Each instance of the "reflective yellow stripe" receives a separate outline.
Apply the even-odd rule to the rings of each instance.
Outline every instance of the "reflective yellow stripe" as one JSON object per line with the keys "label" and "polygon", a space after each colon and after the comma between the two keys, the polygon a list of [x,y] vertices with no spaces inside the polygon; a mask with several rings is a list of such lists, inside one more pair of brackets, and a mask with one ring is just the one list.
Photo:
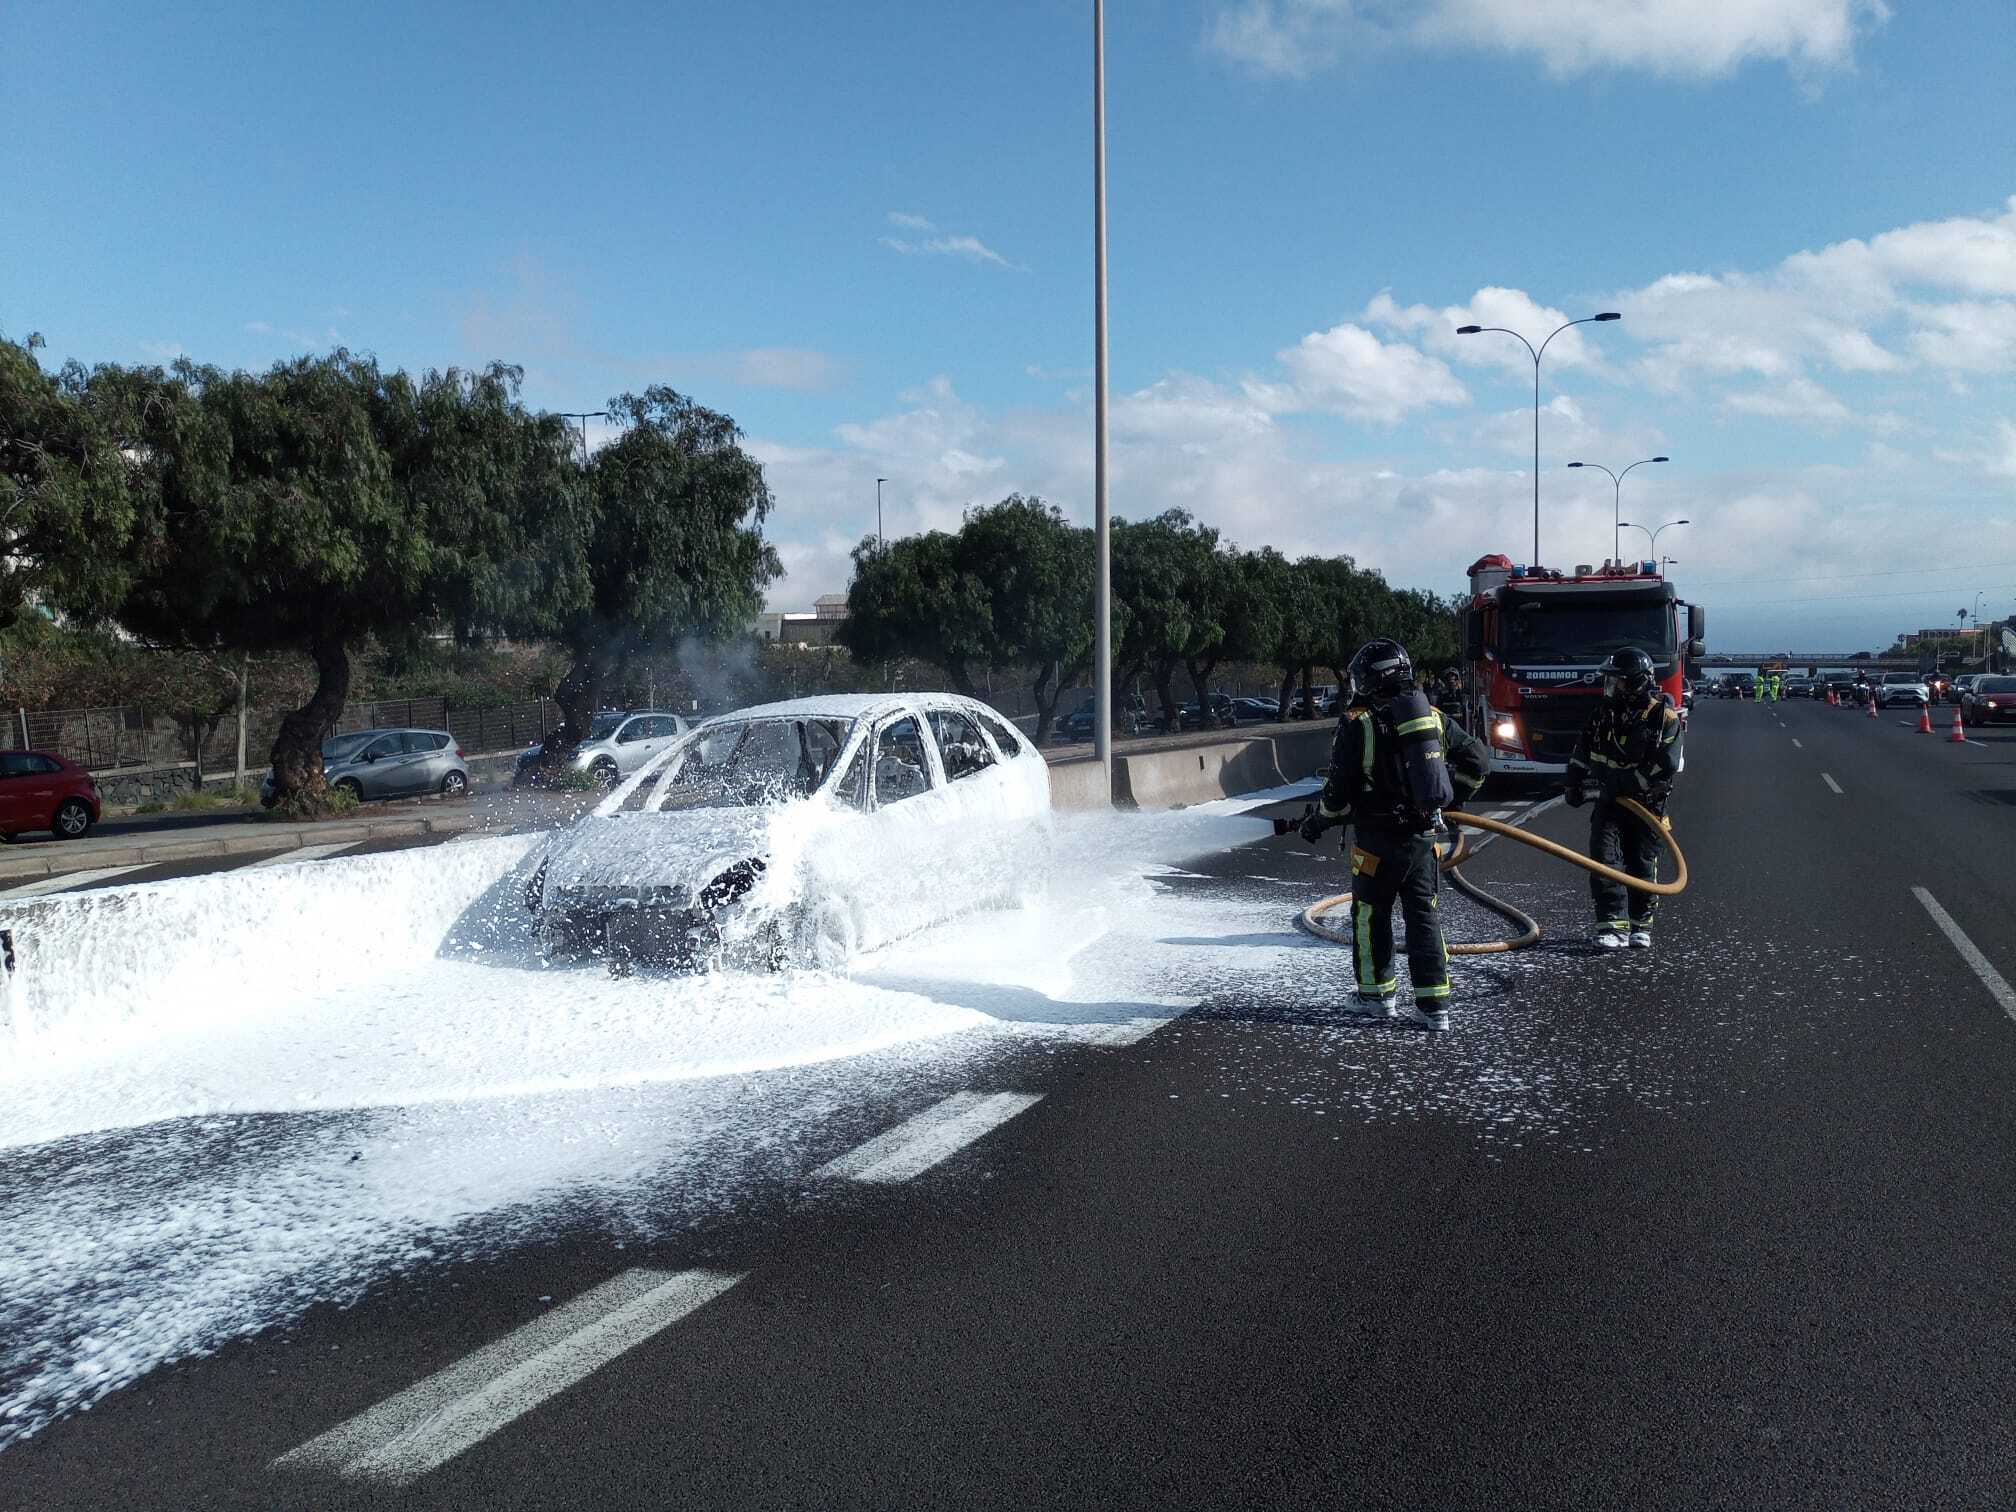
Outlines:
{"label": "reflective yellow stripe", "polygon": [[1364,712],[1353,716],[1354,722],[1362,723],[1362,764],[1364,776],[1369,784],[1373,772],[1374,754],[1374,735],[1373,722],[1369,712]]}
{"label": "reflective yellow stripe", "polygon": [[1400,735],[1406,735],[1433,728],[1439,729],[1439,720],[1433,714],[1405,722],[1397,726],[1396,733]]}
{"label": "reflective yellow stripe", "polygon": [[1378,992],[1379,986],[1373,976],[1372,944],[1370,931],[1372,912],[1371,904],[1354,901],[1353,907],[1359,989],[1365,992]]}

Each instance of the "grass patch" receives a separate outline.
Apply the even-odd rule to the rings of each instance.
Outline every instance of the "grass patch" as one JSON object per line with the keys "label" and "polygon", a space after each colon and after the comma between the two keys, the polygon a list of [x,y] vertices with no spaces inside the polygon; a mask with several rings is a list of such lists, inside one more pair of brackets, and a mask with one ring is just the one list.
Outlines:
{"label": "grass patch", "polygon": [[348,787],[327,787],[318,792],[299,793],[283,799],[264,812],[265,818],[285,822],[303,822],[344,817],[354,814],[360,805],[357,795]]}
{"label": "grass patch", "polygon": [[248,788],[202,788],[177,793],[171,805],[175,810],[185,812],[203,811],[228,807],[239,807],[257,804],[260,798],[257,790]]}

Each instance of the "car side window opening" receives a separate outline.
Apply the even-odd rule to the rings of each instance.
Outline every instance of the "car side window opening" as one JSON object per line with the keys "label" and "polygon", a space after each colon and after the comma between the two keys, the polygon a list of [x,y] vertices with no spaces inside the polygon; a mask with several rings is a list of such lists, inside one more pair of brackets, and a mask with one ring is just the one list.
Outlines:
{"label": "car side window opening", "polygon": [[915,716],[907,716],[881,728],[877,735],[874,770],[875,795],[878,804],[885,805],[927,792],[931,784],[921,729]]}
{"label": "car side window opening", "polygon": [[394,734],[381,737],[367,746],[362,754],[367,759],[384,759],[401,753],[402,741],[400,735]]}
{"label": "car side window opening", "polygon": [[980,723],[992,737],[1004,757],[1013,758],[1020,754],[1022,748],[1020,739],[1006,722],[983,712],[977,715]]}
{"label": "car side window opening", "polygon": [[972,719],[963,713],[951,710],[932,710],[928,716],[938,745],[948,781],[955,781],[978,773],[993,765],[995,759],[988,749]]}
{"label": "car side window opening", "polygon": [[426,732],[411,731],[402,733],[402,743],[404,751],[409,754],[430,754],[442,748],[445,742],[442,738]]}
{"label": "car side window opening", "polygon": [[864,742],[832,788],[835,801],[845,806],[859,810],[865,810],[869,807],[868,778],[869,763],[868,743]]}
{"label": "car side window opening", "polygon": [[9,753],[0,756],[0,778],[9,778],[36,775],[40,770],[34,757],[25,753]]}
{"label": "car side window opening", "polygon": [[616,737],[617,743],[632,743],[649,737],[649,721],[645,719],[634,719],[624,725]]}

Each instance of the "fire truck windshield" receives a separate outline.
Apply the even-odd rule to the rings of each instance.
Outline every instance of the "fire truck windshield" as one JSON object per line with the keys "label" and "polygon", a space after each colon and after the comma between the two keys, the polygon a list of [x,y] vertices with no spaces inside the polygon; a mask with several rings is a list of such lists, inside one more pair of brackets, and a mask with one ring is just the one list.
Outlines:
{"label": "fire truck windshield", "polygon": [[1655,603],[1596,605],[1544,605],[1528,603],[1501,615],[1500,660],[1516,665],[1596,665],[1612,653],[1631,646],[1644,649],[1659,663],[1670,661],[1673,653],[1673,613],[1669,606]]}

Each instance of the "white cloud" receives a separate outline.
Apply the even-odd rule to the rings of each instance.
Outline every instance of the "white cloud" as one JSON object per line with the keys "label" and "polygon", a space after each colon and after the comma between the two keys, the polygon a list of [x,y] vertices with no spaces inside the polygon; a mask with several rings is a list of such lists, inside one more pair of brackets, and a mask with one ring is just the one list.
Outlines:
{"label": "white cloud", "polygon": [[1207,46],[1241,65],[1266,75],[1305,78],[1335,65],[1346,56],[1378,45],[1500,53],[1535,59],[1555,78],[1614,68],[1694,80],[1726,76],[1749,62],[1783,62],[1803,77],[1852,67],[1857,41],[1889,17],[1883,0],[1544,0],[1367,0],[1240,0],[1219,10],[1207,31]]}
{"label": "white cloud", "polygon": [[1560,331],[1573,318],[1561,309],[1541,305],[1523,290],[1491,286],[1479,289],[1467,304],[1436,309],[1420,304],[1401,307],[1388,291],[1381,291],[1367,305],[1364,317],[1374,325],[1418,336],[1426,349],[1468,364],[1498,367],[1530,376],[1533,358],[1527,347],[1496,329],[1467,336],[1456,335],[1458,327],[1470,324],[1516,331],[1536,348],[1544,343],[1547,372],[1576,367],[1602,369],[1603,356],[1588,337],[1589,325],[1576,325]]}
{"label": "white cloud", "polygon": [[1320,410],[1378,424],[1394,425],[1416,410],[1431,406],[1468,403],[1469,394],[1444,363],[1405,343],[1386,343],[1359,325],[1346,323],[1305,336],[1299,344],[1276,354],[1290,381],[1285,385],[1251,383],[1249,392],[1276,411]]}
{"label": "white cloud", "polygon": [[141,351],[158,362],[170,364],[188,355],[185,348],[178,343],[153,341],[143,341],[138,344]]}
{"label": "white cloud", "polygon": [[272,333],[274,329],[271,323],[261,320],[245,322],[244,329],[247,333],[258,335],[267,335]]}
{"label": "white cloud", "polygon": [[1847,424],[1853,417],[1849,407],[1832,393],[1807,378],[1794,378],[1781,385],[1743,391],[1726,396],[1722,401],[1724,408],[1734,412],[1772,418],[1785,419],[1832,428]]}
{"label": "white cloud", "polygon": [[1012,262],[974,236],[966,234],[946,234],[928,217],[909,212],[889,211],[886,216],[890,223],[906,231],[931,234],[921,240],[910,237],[884,236],[879,239],[879,244],[905,256],[949,256],[976,263],[1023,271],[1027,270]]}
{"label": "white cloud", "polygon": [[745,385],[809,391],[830,388],[838,381],[842,366],[829,354],[809,348],[791,347],[751,348],[732,355],[726,363],[734,381]]}
{"label": "white cloud", "polygon": [[2016,370],[2016,301],[1998,300],[1911,306],[1909,313],[1914,326],[1909,345],[1917,358],[1928,365],[1976,373],[1998,373]]}

